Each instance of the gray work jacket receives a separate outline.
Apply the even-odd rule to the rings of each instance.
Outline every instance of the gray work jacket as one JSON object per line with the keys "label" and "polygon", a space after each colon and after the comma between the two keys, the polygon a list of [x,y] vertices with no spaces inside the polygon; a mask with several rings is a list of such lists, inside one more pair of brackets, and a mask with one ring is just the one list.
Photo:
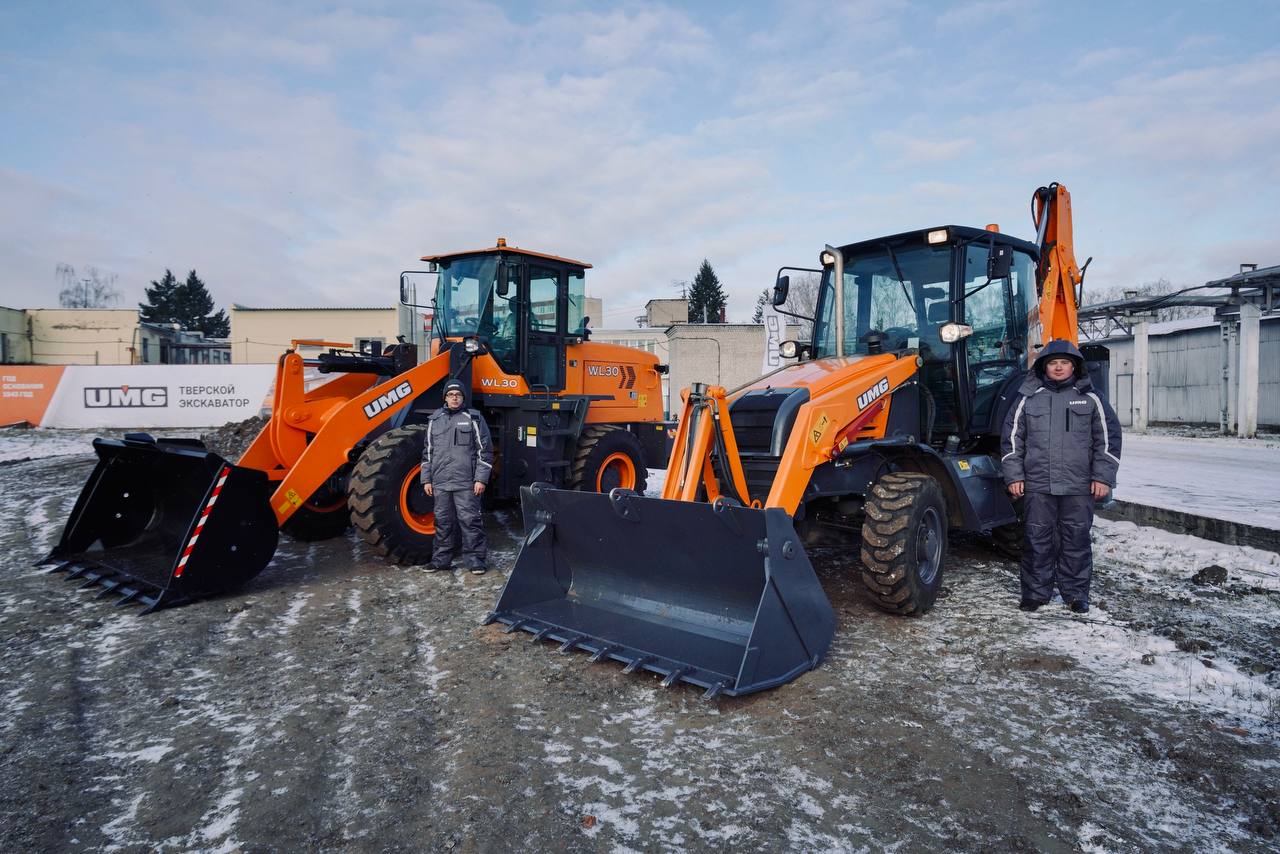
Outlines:
{"label": "gray work jacket", "polygon": [[1019,389],[1018,397],[1008,414],[1002,433],[1002,473],[1006,484],[1024,480],[1026,491],[1065,495],[1089,494],[1093,480],[1115,487],[1120,458],[1121,432],[1117,417],[1107,402],[1095,391],[1087,374],[1058,385],[1032,371]]}
{"label": "gray work jacket", "polygon": [[461,409],[454,411],[442,406],[429,419],[422,460],[421,481],[424,485],[430,483],[436,489],[452,490],[471,489],[476,482],[487,484],[492,469],[493,453],[490,432],[482,416],[475,409]]}

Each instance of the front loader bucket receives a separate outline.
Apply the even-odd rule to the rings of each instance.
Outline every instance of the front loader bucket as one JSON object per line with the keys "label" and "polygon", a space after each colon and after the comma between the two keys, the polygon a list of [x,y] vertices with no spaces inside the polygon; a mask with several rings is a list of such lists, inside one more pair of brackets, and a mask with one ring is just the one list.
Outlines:
{"label": "front loader bucket", "polygon": [[625,663],[624,673],[642,669],[664,675],[666,687],[682,680],[706,688],[708,696],[745,694],[782,685],[820,664],[834,633],[835,617],[786,511],[646,498],[624,490],[603,494],[557,490],[537,484],[521,489],[526,537],[509,580],[486,624],[495,621],[561,643],[561,652],[577,648],[590,652],[592,660],[612,659]]}
{"label": "front loader bucket", "polygon": [[232,465],[194,440],[155,440],[145,434],[129,434],[123,441],[95,439],[93,443],[99,461],[78,499],[57,546],[41,563],[56,563],[54,570],[103,588],[99,595],[116,592],[125,601],[139,601],[150,611],[233,590],[258,573],[272,558],[278,539],[277,522],[268,502],[270,491],[265,473]]}

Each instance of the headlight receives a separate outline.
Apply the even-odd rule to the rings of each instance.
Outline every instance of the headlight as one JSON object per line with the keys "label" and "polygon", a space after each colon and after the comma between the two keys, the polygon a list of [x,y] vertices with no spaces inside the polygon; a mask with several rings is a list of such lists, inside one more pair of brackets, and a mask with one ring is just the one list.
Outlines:
{"label": "headlight", "polygon": [[971,326],[957,323],[947,323],[940,327],[939,331],[939,335],[942,341],[946,343],[954,343],[973,334],[973,329]]}
{"label": "headlight", "polygon": [[948,233],[946,229],[939,229],[928,232],[927,237],[927,242],[930,244],[940,244],[948,242]]}
{"label": "headlight", "polygon": [[483,346],[477,338],[471,337],[466,337],[464,340],[464,348],[466,353],[473,355],[482,352]]}
{"label": "headlight", "polygon": [[836,259],[832,253],[824,251],[820,256],[820,262],[824,267],[834,265]]}
{"label": "headlight", "polygon": [[797,357],[799,347],[796,341],[791,340],[787,340],[779,343],[779,353],[781,357],[789,359]]}

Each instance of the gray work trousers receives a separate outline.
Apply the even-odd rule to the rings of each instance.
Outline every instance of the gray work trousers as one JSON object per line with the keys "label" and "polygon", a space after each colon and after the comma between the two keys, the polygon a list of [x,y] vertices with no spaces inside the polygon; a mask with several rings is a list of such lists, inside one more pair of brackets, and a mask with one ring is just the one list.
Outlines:
{"label": "gray work trousers", "polygon": [[474,494],[473,488],[450,490],[434,488],[435,535],[433,549],[432,564],[439,566],[451,565],[457,551],[460,531],[461,547],[460,563],[466,567],[483,566],[488,558],[481,507],[481,497]]}
{"label": "gray work trousers", "polygon": [[1050,601],[1055,583],[1065,602],[1081,601],[1088,604],[1092,570],[1091,531],[1094,503],[1091,495],[1053,495],[1048,493],[1027,491],[1024,498],[1025,532],[1021,561],[1021,596],[1024,601],[1043,603]]}

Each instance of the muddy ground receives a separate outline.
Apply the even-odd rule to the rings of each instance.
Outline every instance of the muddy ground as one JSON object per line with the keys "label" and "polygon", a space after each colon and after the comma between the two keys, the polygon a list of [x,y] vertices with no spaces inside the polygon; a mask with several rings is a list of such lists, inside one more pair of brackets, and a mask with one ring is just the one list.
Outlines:
{"label": "muddy ground", "polygon": [[1015,567],[974,542],[953,542],[942,601],[923,619],[894,618],[875,611],[855,580],[852,550],[826,545],[813,558],[838,617],[838,635],[823,667],[780,689],[744,698],[706,701],[695,687],[660,688],[656,677],[633,675],[479,623],[495,601],[519,546],[518,513],[501,509],[489,519],[493,572],[484,577],[441,575],[385,565],[353,536],[312,545],[283,540],[272,565],[237,594],[143,617],[30,566],[52,546],[92,464],[90,456],[37,457],[0,466],[0,760],[0,850],[731,850],[1274,850],[1280,840],[1280,557],[1102,521],[1096,531],[1096,606],[1086,619],[1053,605],[1031,616],[1017,611]]}

